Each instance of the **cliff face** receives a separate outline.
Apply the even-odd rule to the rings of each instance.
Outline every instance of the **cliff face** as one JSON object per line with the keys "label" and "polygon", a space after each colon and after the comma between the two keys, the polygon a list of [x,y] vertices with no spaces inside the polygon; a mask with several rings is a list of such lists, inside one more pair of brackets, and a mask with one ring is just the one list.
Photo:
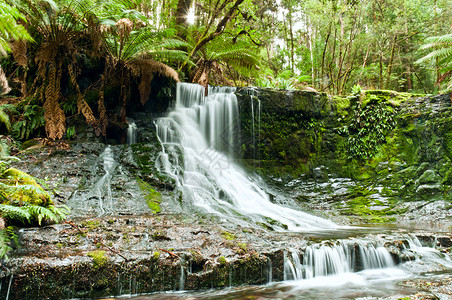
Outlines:
{"label": "cliff face", "polygon": [[[379,206],[379,212],[371,219],[378,222],[383,220],[374,217],[392,212],[402,202],[417,200],[445,202],[441,205],[450,206],[452,199],[452,112],[450,95],[419,97],[411,94],[388,91],[366,91],[346,98],[330,97],[321,93],[302,91],[287,91],[263,89],[245,89],[238,90],[241,119],[242,158],[245,164],[261,174],[270,178],[282,177],[286,183],[289,178],[301,178],[305,181],[324,185],[325,189],[333,192],[332,182],[344,179],[348,181],[346,193],[341,194],[338,200],[346,200],[346,204],[335,208],[347,210],[351,214],[373,215],[375,211],[368,211],[368,207]],[[312,201],[306,194],[294,192],[304,200]]]}

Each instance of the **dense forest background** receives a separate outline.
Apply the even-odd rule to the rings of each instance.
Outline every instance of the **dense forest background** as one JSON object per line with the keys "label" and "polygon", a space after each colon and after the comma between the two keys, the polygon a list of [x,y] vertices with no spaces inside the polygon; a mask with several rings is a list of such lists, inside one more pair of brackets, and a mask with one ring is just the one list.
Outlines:
{"label": "dense forest background", "polygon": [[286,89],[309,89],[339,95],[349,94],[356,85],[366,89],[383,89],[426,94],[450,89],[452,46],[452,2],[445,0],[354,1],[350,0],[276,0],[116,0],[112,1],[94,0],[2,0],[0,4],[0,33],[2,105],[0,109],[4,130],[10,132],[17,139],[25,140],[34,135],[45,134],[51,139],[73,136],[74,128],[68,125],[67,118],[82,114],[98,135],[105,136],[111,124],[126,124],[126,104],[138,95],[142,106],[146,103],[151,92],[151,82],[158,75],[180,80],[208,84],[244,86],[250,85]]}

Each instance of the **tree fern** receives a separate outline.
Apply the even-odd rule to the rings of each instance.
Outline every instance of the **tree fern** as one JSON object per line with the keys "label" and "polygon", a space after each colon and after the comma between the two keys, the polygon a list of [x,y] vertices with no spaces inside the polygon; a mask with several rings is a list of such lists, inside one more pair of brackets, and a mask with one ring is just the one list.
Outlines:
{"label": "tree fern", "polygon": [[224,76],[227,71],[230,68],[242,76],[248,76],[260,66],[260,59],[250,48],[250,44],[243,40],[236,40],[231,37],[224,38],[220,36],[206,44],[197,52],[199,56],[196,67],[192,73],[192,81],[206,86],[210,81],[210,77],[218,79],[223,77],[223,82],[219,82],[222,84],[226,84]]}
{"label": "tree fern", "polygon": [[[438,83],[440,83],[452,74],[452,33],[444,35],[431,37],[427,39],[425,44],[420,48],[430,51],[429,53],[417,61],[416,63],[421,64],[429,62],[435,62],[436,65],[440,67],[444,75],[438,78]],[[452,88],[452,78],[448,84],[448,89]]]}
{"label": "tree fern", "polygon": [[16,7],[12,6],[8,4],[3,1],[0,1],[0,55],[4,55],[12,50],[9,45],[9,40],[14,39],[12,40],[27,39],[31,40],[31,37],[23,26],[16,23],[19,21],[25,21],[25,18]]}

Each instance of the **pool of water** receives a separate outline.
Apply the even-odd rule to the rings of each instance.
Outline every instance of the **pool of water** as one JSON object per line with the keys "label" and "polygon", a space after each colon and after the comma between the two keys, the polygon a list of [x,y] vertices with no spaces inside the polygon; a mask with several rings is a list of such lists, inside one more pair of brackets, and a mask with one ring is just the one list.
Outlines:
{"label": "pool of water", "polygon": [[[414,275],[409,272],[396,268],[394,269],[368,270],[362,272],[343,274],[339,276],[333,276],[314,278],[314,279],[278,282],[260,286],[254,286],[232,287],[216,290],[196,291],[183,291],[159,293],[144,295],[125,295],[117,298],[122,299],[146,300],[161,299],[172,300],[183,299],[223,299],[227,300],[238,299],[351,299],[380,299],[385,298],[394,299],[398,299],[421,293],[428,294],[423,287],[413,287],[400,285],[407,280],[418,280],[422,281],[427,280],[432,285],[442,280],[452,277],[451,273],[447,274],[434,273]],[[451,299],[452,296],[446,294],[442,295],[437,293],[438,299]],[[427,299],[422,297],[417,299]],[[448,290],[452,290],[450,286]]]}

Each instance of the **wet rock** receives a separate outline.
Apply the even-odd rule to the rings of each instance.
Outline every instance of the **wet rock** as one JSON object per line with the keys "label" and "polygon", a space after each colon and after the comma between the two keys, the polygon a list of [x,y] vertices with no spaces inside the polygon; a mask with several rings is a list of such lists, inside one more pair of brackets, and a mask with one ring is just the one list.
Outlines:
{"label": "wet rock", "polygon": [[424,185],[420,185],[416,190],[416,194],[422,197],[427,197],[432,196],[436,194],[441,192],[443,189],[441,185],[437,184],[432,184],[434,185],[428,184],[422,184]]}

